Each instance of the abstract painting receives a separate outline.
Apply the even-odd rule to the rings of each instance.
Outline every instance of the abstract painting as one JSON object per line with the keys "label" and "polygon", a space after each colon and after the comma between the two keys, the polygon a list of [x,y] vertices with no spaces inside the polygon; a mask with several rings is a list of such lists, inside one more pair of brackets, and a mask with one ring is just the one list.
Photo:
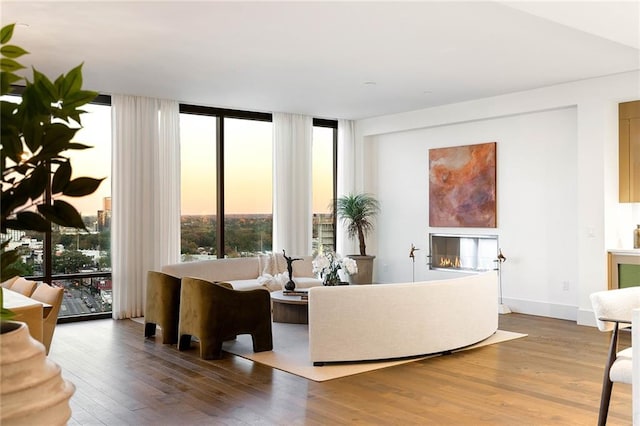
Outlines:
{"label": "abstract painting", "polygon": [[429,150],[429,226],[434,227],[471,227],[496,228],[496,142],[482,144],[432,149]]}

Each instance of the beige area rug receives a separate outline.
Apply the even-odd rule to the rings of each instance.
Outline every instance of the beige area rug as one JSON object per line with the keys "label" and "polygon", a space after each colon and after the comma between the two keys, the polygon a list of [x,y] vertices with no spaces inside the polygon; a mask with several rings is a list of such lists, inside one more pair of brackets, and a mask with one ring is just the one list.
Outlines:
{"label": "beige area rug", "polygon": [[[308,344],[308,325],[273,323],[273,351],[253,353],[251,335],[239,335],[235,341],[228,341],[223,344],[223,350],[238,356],[315,381],[320,382],[411,362],[439,355],[422,356],[389,361],[373,362],[361,362],[333,363],[318,367],[314,367],[309,359]],[[527,336],[526,334],[498,330],[495,334],[481,342],[456,351],[468,350],[488,345],[499,343]]]}

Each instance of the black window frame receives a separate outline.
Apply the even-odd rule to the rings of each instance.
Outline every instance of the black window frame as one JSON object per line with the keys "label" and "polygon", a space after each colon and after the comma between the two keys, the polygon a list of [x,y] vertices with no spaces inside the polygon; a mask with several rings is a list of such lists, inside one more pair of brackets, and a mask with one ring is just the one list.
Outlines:
{"label": "black window frame", "polygon": [[[224,200],[225,191],[224,182],[224,143],[225,139],[224,118],[230,118],[272,122],[273,115],[269,113],[212,107],[180,103],[179,108],[180,113],[209,116],[216,118],[216,200],[216,253],[218,258],[225,258],[225,238],[224,225],[225,221]],[[336,227],[335,200],[337,192],[337,148],[338,144],[337,137],[338,120],[313,118],[313,127],[325,127],[334,129],[333,136],[333,207],[334,251],[335,249],[335,233]]]}
{"label": "black window frame", "polygon": [[[104,278],[112,279],[112,272],[108,271],[102,272],[78,273],[66,274],[53,274],[53,235],[52,226],[49,226],[49,230],[43,233],[43,271],[42,275],[25,276],[26,279],[40,281],[50,285],[56,280],[92,278]],[[58,317],[57,322],[64,323],[97,319],[104,319],[112,317],[112,312],[103,312],[99,313],[89,313],[87,314]],[[111,95],[98,94],[91,104],[103,105],[111,107]],[[12,86],[12,91],[6,95],[21,97],[25,90],[25,86]],[[48,184],[44,194],[46,201],[51,202],[51,188]]]}

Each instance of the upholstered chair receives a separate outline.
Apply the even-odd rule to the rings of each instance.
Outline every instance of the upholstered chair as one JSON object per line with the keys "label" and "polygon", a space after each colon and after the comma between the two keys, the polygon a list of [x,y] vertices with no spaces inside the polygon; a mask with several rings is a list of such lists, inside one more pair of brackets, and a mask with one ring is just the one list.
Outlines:
{"label": "upholstered chair", "polygon": [[160,327],[162,331],[162,344],[176,344],[178,341],[178,327],[180,303],[181,279],[161,272],[152,271],[148,271],[147,276],[146,301],[144,319],[145,323],[144,330],[144,336],[149,337],[154,336],[156,332],[156,326]]}
{"label": "upholstered chair", "polygon": [[52,339],[57,322],[58,314],[62,304],[64,293],[64,289],[59,287],[53,287],[45,283],[41,283],[35,290],[31,296],[34,299],[44,303],[50,304],[52,307],[43,321],[43,338],[42,342],[45,347],[48,356],[52,340]]}
{"label": "upholstered chair", "polygon": [[2,282],[0,285],[3,288],[11,289],[11,287],[15,281],[19,278],[18,276],[14,276],[14,277],[8,279]]}
{"label": "upholstered chair", "polygon": [[605,365],[599,414],[598,425],[604,426],[606,423],[611,395],[614,382],[632,384],[632,347],[621,350],[618,347],[619,330],[630,328],[632,321],[632,313],[635,308],[640,308],[640,287],[631,287],[629,288],[617,289],[592,293],[590,296],[598,327],[600,331],[611,332],[611,340],[607,360]]}
{"label": "upholstered chair", "polygon": [[235,290],[227,283],[214,283],[194,278],[184,277],[182,281],[180,308],[179,335],[178,350],[189,349],[192,335],[200,339],[200,355],[202,359],[219,359],[222,355],[222,343],[227,340],[231,340],[240,334],[251,334],[253,343],[253,351],[258,352],[272,350],[271,306],[270,293],[265,289],[260,289],[243,291]]}
{"label": "upholstered chair", "polygon": [[11,285],[10,290],[23,294],[25,296],[30,297],[33,293],[37,286],[37,282],[28,280],[22,277],[18,277]]}

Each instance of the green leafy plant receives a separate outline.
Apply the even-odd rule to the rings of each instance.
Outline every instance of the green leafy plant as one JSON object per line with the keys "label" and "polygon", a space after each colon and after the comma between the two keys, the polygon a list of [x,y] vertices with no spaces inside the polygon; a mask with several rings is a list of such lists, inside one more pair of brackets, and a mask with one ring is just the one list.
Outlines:
{"label": "green leafy plant", "polygon": [[358,237],[360,255],[366,256],[366,249],[365,238],[368,233],[373,230],[373,226],[372,219],[380,212],[379,202],[370,194],[363,193],[361,194],[351,194],[340,197],[336,200],[336,211],[338,216],[346,225],[347,233],[350,238]]}
{"label": "green leafy plant", "polygon": [[[86,229],[80,213],[60,196],[83,197],[96,191],[103,179],[84,177],[72,178],[72,165],[69,157],[64,154],[68,151],[89,149],[89,146],[71,141],[81,127],[82,107],[95,99],[98,93],[82,89],[82,64],[52,81],[33,67],[31,80],[18,74],[25,67],[17,60],[28,52],[19,46],[10,44],[16,24],[3,26],[0,32],[0,95],[9,95],[16,86],[23,87],[20,103],[0,100],[0,115],[1,137],[0,164],[2,175],[2,190],[0,202],[0,232],[6,235],[7,229],[44,232],[50,231],[52,223],[67,227]],[[20,258],[17,250],[7,250],[9,241],[3,241],[0,247],[2,256],[0,278],[3,281],[17,274],[12,265]]]}

